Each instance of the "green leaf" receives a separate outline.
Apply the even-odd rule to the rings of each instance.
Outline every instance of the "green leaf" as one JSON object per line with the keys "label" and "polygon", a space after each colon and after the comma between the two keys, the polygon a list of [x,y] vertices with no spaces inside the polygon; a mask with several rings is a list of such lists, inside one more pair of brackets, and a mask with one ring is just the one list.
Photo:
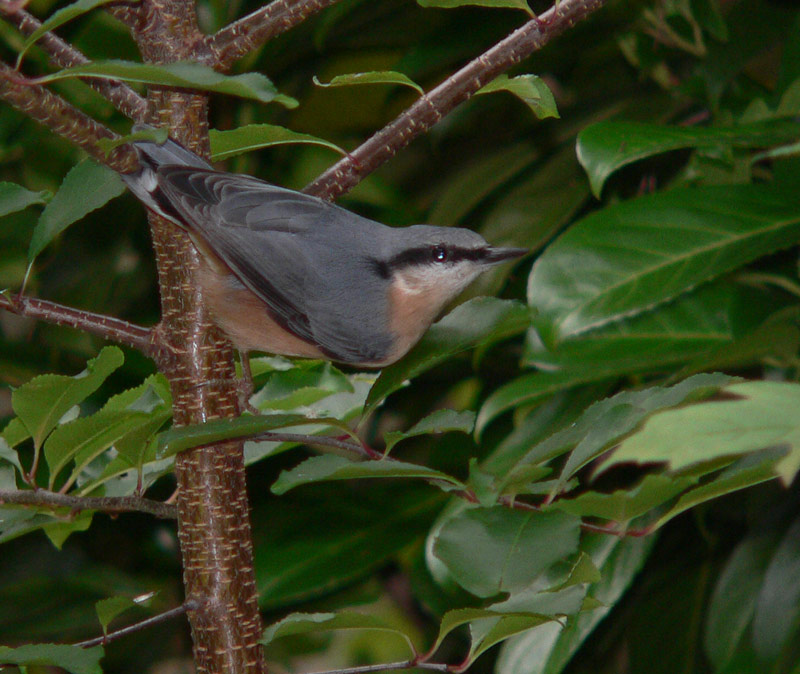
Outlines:
{"label": "green leaf", "polygon": [[4,664],[27,666],[53,666],[61,668],[73,674],[102,674],[102,669],[99,663],[105,654],[102,647],[83,648],[78,646],[62,644],[44,644],[30,644],[12,648],[0,646],[0,661]]}
{"label": "green leaf", "polygon": [[446,8],[455,8],[467,6],[479,6],[501,8],[521,9],[531,16],[535,16],[525,0],[417,0],[418,4],[423,7]]}
{"label": "green leaf", "polygon": [[282,472],[271,488],[272,493],[280,495],[298,486],[324,481],[371,478],[421,478],[431,481],[446,490],[464,489],[463,483],[444,473],[424,466],[386,459],[361,462],[354,462],[344,457],[333,455],[323,455],[309,458],[293,469]]}
{"label": "green leaf", "polygon": [[352,585],[383,567],[410,545],[426,534],[446,498],[445,494],[418,483],[407,481],[383,482],[380,489],[358,489],[361,485],[331,483],[256,504],[252,515],[254,538],[256,579],[260,606],[264,609],[281,610]]}
{"label": "green leaf", "polygon": [[[652,387],[638,391],[624,391],[610,398],[599,401],[591,405],[576,422],[533,446],[519,461],[518,465],[544,462],[571,449],[576,448],[562,471],[563,478],[569,478],[613,443],[634,429],[647,415],[656,410],[679,404],[687,399],[697,399],[709,396],[736,379],[720,374],[700,374],[689,378],[672,387]],[[516,404],[526,404],[525,383],[527,378],[523,377],[500,389],[485,402],[486,412],[482,409],[478,417],[478,432],[482,431],[484,426],[499,407],[509,408],[504,401],[506,397],[513,398]]]}
{"label": "green leaf", "polygon": [[289,615],[265,629],[261,640],[262,644],[268,645],[277,638],[302,634],[312,634],[324,631],[339,630],[367,630],[383,632],[397,636],[403,639],[408,646],[412,657],[416,652],[415,647],[408,634],[378,617],[373,615],[359,613],[354,611],[341,611],[336,613],[294,613]]}
{"label": "green leaf", "polygon": [[33,205],[46,203],[52,196],[49,191],[32,192],[15,183],[7,182],[0,182],[0,217],[23,210]]}
{"label": "green leaf", "polygon": [[690,478],[675,478],[664,475],[655,474],[645,476],[641,483],[631,490],[618,490],[608,494],[590,491],[571,499],[561,499],[554,502],[553,507],[580,517],[597,517],[621,523],[626,523],[633,519],[674,498],[688,487],[694,480]]}
{"label": "green leaf", "polygon": [[332,142],[308,134],[296,132],[281,126],[269,124],[251,124],[231,130],[222,131],[214,129],[209,130],[212,160],[217,161],[222,161],[241,154],[269,147],[290,144],[308,144],[328,148],[344,156],[347,152]]}
{"label": "green leaf", "polygon": [[689,289],[757,258],[795,243],[800,235],[800,206],[787,190],[766,185],[730,186],[677,189],[645,196],[611,206],[588,216],[574,225],[547,248],[534,265],[528,283],[528,300],[540,313],[536,324],[547,341],[555,341],[648,309]]}
{"label": "green leaf", "polygon": [[524,74],[512,78],[505,74],[501,74],[488,84],[479,90],[476,94],[486,94],[501,91],[506,91],[514,95],[526,104],[540,120],[551,117],[558,118],[559,114],[555,100],[551,91],[545,82],[537,76],[532,74]]}
{"label": "green leaf", "polygon": [[499,674],[559,674],[586,638],[620,600],[645,562],[656,537],[634,538],[616,538],[606,535],[585,535],[581,548],[588,553],[593,563],[601,572],[601,579],[589,586],[589,599],[593,599],[601,605],[593,610],[582,612],[564,626],[552,623],[513,638],[502,647],[495,670]]}
{"label": "green leaf", "polygon": [[313,79],[314,83],[318,86],[326,88],[331,87],[371,84],[392,84],[406,86],[412,88],[422,95],[424,91],[420,85],[419,85],[406,75],[400,72],[392,71],[372,71],[366,72],[344,74],[335,76],[330,82],[325,83],[321,82],[315,77]]}
{"label": "green leaf", "polygon": [[46,20],[32,33],[28,36],[23,45],[18,56],[16,66],[18,70],[25,55],[30,47],[35,43],[46,33],[54,30],[64,24],[96,8],[112,1],[113,0],[77,0],[77,1],[56,11]]}
{"label": "green leaf", "polygon": [[28,259],[31,263],[47,245],[70,225],[124,192],[125,186],[116,172],[90,159],[85,159],[71,169],[64,179],[58,191],[44,209],[34,230],[28,253]]}
{"label": "green leaf", "polygon": [[800,384],[768,381],[755,381],[733,384],[722,389],[722,393],[736,399],[707,402],[660,412],[652,416],[639,431],[623,441],[604,468],[626,462],[648,463],[665,461],[673,471],[722,457],[729,457],[770,447],[788,447],[789,454],[778,463],[777,470],[786,484],[790,483],[800,466],[800,431],[796,411],[800,401]]}
{"label": "green leaf", "polygon": [[792,644],[791,637],[796,637],[800,615],[800,554],[798,554],[798,540],[800,540],[800,519],[797,519],[789,528],[775,550],[765,572],[763,582],[756,604],[753,622],[753,645],[758,656],[767,661],[775,660],[785,653]]}
{"label": "green leaf", "polygon": [[690,5],[692,14],[698,23],[716,39],[720,41],[728,41],[728,29],[719,7],[717,0],[690,0]]}
{"label": "green leaf", "polygon": [[65,486],[71,485],[91,461],[127,435],[144,427],[151,428],[152,418],[150,414],[140,412],[102,410],[90,416],[79,418],[59,426],[50,434],[44,445],[44,450],[50,471],[50,479],[49,488],[53,488],[62,470],[74,460],[76,464]]}
{"label": "green leaf", "polygon": [[195,447],[212,444],[226,440],[245,437],[251,437],[277,429],[311,424],[339,428],[349,434],[349,428],[341,421],[331,418],[315,418],[297,414],[277,414],[273,415],[246,416],[233,419],[225,419],[212,421],[201,424],[172,428],[159,435],[158,458],[164,458]]}
{"label": "green leaf", "polygon": [[490,597],[502,592],[517,592],[528,586],[551,565],[575,552],[578,545],[580,520],[564,513],[520,511],[499,507],[466,510],[445,523],[434,543],[434,554],[446,565],[457,582],[471,593],[481,597]]}
{"label": "green leaf", "polygon": [[659,517],[657,521],[649,525],[650,530],[656,530],[678,515],[700,504],[736,491],[750,487],[773,479],[777,476],[776,465],[786,453],[783,449],[761,450],[752,455],[747,455],[727,467],[707,483],[690,490],[681,496],[675,505]]}
{"label": "green leaf", "polygon": [[67,412],[97,390],[111,373],[121,366],[124,360],[123,352],[118,347],[104,347],[97,357],[87,362],[87,369],[74,377],[50,374],[37,376],[17,389],[12,394],[12,407],[33,438],[36,448],[40,447],[45,438]]}
{"label": "green leaf", "polygon": [[364,411],[365,417],[379,405],[388,395],[402,387],[405,382],[458,353],[477,346],[486,345],[520,333],[530,325],[530,315],[528,309],[519,302],[487,297],[481,297],[463,303],[434,325],[405,358],[383,370],[369,393]]}
{"label": "green leaf", "polygon": [[94,512],[86,510],[79,513],[67,519],[50,517],[50,521],[45,522],[40,525],[43,531],[56,549],[61,550],[64,543],[71,534],[76,532],[88,530],[92,522]]}
{"label": "green leaf", "polygon": [[348,377],[327,361],[301,366],[293,367],[287,370],[273,372],[265,384],[257,393],[251,402],[259,410],[271,409],[282,410],[290,410],[311,405],[335,393],[351,393],[355,390]]}
{"label": "green leaf", "polygon": [[578,134],[577,145],[578,159],[588,175],[593,193],[599,198],[604,184],[610,175],[624,166],[647,157],[675,150],[689,148],[713,149],[734,147],[751,148],[769,147],[797,140],[797,131],[795,121],[781,120],[772,120],[760,123],[726,127],[672,126],[635,122],[603,121],[588,126]]}
{"label": "green leaf", "polygon": [[156,592],[151,592],[146,594],[135,597],[131,597],[119,595],[103,599],[95,603],[95,609],[104,634],[107,634],[107,630],[108,626],[113,619],[124,612],[132,608],[140,606],[147,606],[152,598],[155,596]]}
{"label": "green leaf", "polygon": [[475,413],[471,411],[465,411],[459,412],[447,409],[441,409],[435,411],[420,421],[407,431],[390,431],[384,434],[387,454],[399,441],[412,437],[429,434],[439,434],[451,432],[471,433],[475,420]]}
{"label": "green leaf", "polygon": [[745,537],[737,546],[718,578],[708,609],[704,634],[704,645],[706,654],[715,667],[715,671],[724,671],[724,667],[734,657],[755,613],[756,604],[767,567],[774,554],[777,541],[775,534],[763,531]]}
{"label": "green leaf", "polygon": [[232,76],[220,74],[210,67],[197,62],[184,61],[158,65],[119,60],[107,60],[72,67],[37,79],[40,84],[63,79],[81,77],[107,78],[152,85],[201,90],[231,95],[247,99],[257,100],[263,103],[276,102],[292,109],[299,104],[295,99],[278,93],[271,81],[262,74],[253,72]]}

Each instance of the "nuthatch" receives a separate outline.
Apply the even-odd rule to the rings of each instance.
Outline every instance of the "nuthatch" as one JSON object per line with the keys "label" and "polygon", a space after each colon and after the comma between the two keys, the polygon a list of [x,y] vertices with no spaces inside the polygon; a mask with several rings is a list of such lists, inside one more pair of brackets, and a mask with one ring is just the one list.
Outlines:
{"label": "nuthatch", "polygon": [[492,247],[479,235],[467,229],[418,225],[397,229],[366,219],[318,198],[268,184],[253,177],[217,171],[197,155],[170,139],[162,145],[146,141],[134,142],[142,166],[138,172],[121,176],[130,189],[147,207],[186,230],[201,254],[199,279],[214,319],[240,351],[258,350],[275,354],[327,359],[358,366],[381,367],[399,360],[420,338],[448,302],[491,265],[523,255],[526,249]]}

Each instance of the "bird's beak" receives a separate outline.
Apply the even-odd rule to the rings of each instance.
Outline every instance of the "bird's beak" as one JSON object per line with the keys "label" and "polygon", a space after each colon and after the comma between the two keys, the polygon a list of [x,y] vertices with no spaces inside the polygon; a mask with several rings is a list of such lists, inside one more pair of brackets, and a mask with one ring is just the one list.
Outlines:
{"label": "bird's beak", "polygon": [[489,248],[485,259],[485,263],[490,264],[496,264],[511,259],[521,257],[530,251],[526,248],[498,247]]}

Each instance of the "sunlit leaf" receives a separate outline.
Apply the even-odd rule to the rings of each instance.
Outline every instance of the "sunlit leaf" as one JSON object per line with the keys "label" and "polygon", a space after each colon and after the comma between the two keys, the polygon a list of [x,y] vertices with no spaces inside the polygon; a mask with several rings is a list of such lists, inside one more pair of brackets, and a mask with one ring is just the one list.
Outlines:
{"label": "sunlit leaf", "polygon": [[418,4],[423,7],[448,8],[454,8],[466,6],[478,6],[504,8],[520,9],[532,16],[535,16],[525,0],[417,0]]}
{"label": "sunlit leaf", "polygon": [[598,122],[585,128],[578,134],[577,151],[579,160],[589,177],[593,192],[598,198],[608,177],[624,166],[653,155],[684,148],[719,148],[732,147],[755,148],[778,145],[797,140],[796,122],[787,120],[771,120],[763,123],[734,126],[668,126],[635,122],[609,121]]}
{"label": "sunlit leaf", "polygon": [[767,185],[732,186],[676,189],[648,195],[617,204],[591,214],[571,227],[544,252],[533,266],[528,285],[529,303],[538,311],[537,326],[548,341],[555,341],[651,308],[700,284],[766,254],[794,244],[800,235],[800,207],[787,190]]}
{"label": "sunlit leaf", "polygon": [[69,409],[82,401],[97,390],[111,373],[122,365],[124,358],[121,350],[116,347],[104,347],[97,357],[87,362],[87,370],[74,377],[50,374],[37,376],[14,391],[12,395],[12,406],[15,412],[31,434],[37,447],[41,446],[45,438]]}
{"label": "sunlit leaf", "polygon": [[412,88],[421,94],[424,94],[424,90],[419,85],[406,75],[400,72],[392,71],[373,71],[369,72],[365,72],[344,74],[335,76],[328,83],[320,82],[315,76],[313,81],[317,86],[324,87],[337,87],[354,85],[377,84],[391,84],[400,85]]}
{"label": "sunlit leaf", "polygon": [[257,100],[263,103],[276,102],[290,108],[296,107],[298,103],[294,98],[278,93],[271,81],[262,74],[253,72],[237,75],[224,75],[207,66],[197,62],[183,61],[160,65],[148,64],[118,60],[109,60],[90,63],[65,69],[53,74],[38,78],[38,82],[44,83],[69,78],[86,77],[110,78],[129,82],[208,91]]}
{"label": "sunlit leaf", "polygon": [[212,128],[209,132],[211,147],[212,161],[222,161],[237,155],[269,147],[288,144],[308,144],[328,148],[342,155],[347,154],[344,150],[332,142],[307,134],[293,131],[284,127],[270,124],[251,124],[234,129],[221,131]]}
{"label": "sunlit leaf", "polygon": [[511,77],[505,74],[501,74],[477,92],[477,94],[486,94],[501,91],[506,91],[514,95],[526,104],[538,118],[543,119],[550,117],[558,118],[559,114],[555,100],[551,91],[545,82],[536,75],[528,74]]}
{"label": "sunlit leaf", "polygon": [[605,467],[626,462],[666,462],[673,471],[718,458],[738,455],[770,447],[787,447],[790,453],[778,463],[777,470],[787,485],[800,467],[800,428],[795,410],[800,403],[800,384],[788,382],[756,381],[728,385],[721,391],[734,399],[716,400],[659,412],[648,419],[642,428],[622,442]]}

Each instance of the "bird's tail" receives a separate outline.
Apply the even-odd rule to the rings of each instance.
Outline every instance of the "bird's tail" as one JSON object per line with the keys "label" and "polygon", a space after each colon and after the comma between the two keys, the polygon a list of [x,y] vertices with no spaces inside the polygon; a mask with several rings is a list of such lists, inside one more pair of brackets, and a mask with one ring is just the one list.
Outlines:
{"label": "bird's tail", "polygon": [[[133,145],[139,156],[140,164],[140,169],[133,173],[120,175],[122,179],[135,196],[149,208],[172,221],[176,221],[174,215],[165,211],[158,199],[159,185],[158,169],[163,166],[172,165],[187,166],[205,170],[214,168],[199,156],[168,137],[162,145],[152,141],[134,141]],[[145,125],[135,125],[132,131],[153,130],[153,126]]]}

